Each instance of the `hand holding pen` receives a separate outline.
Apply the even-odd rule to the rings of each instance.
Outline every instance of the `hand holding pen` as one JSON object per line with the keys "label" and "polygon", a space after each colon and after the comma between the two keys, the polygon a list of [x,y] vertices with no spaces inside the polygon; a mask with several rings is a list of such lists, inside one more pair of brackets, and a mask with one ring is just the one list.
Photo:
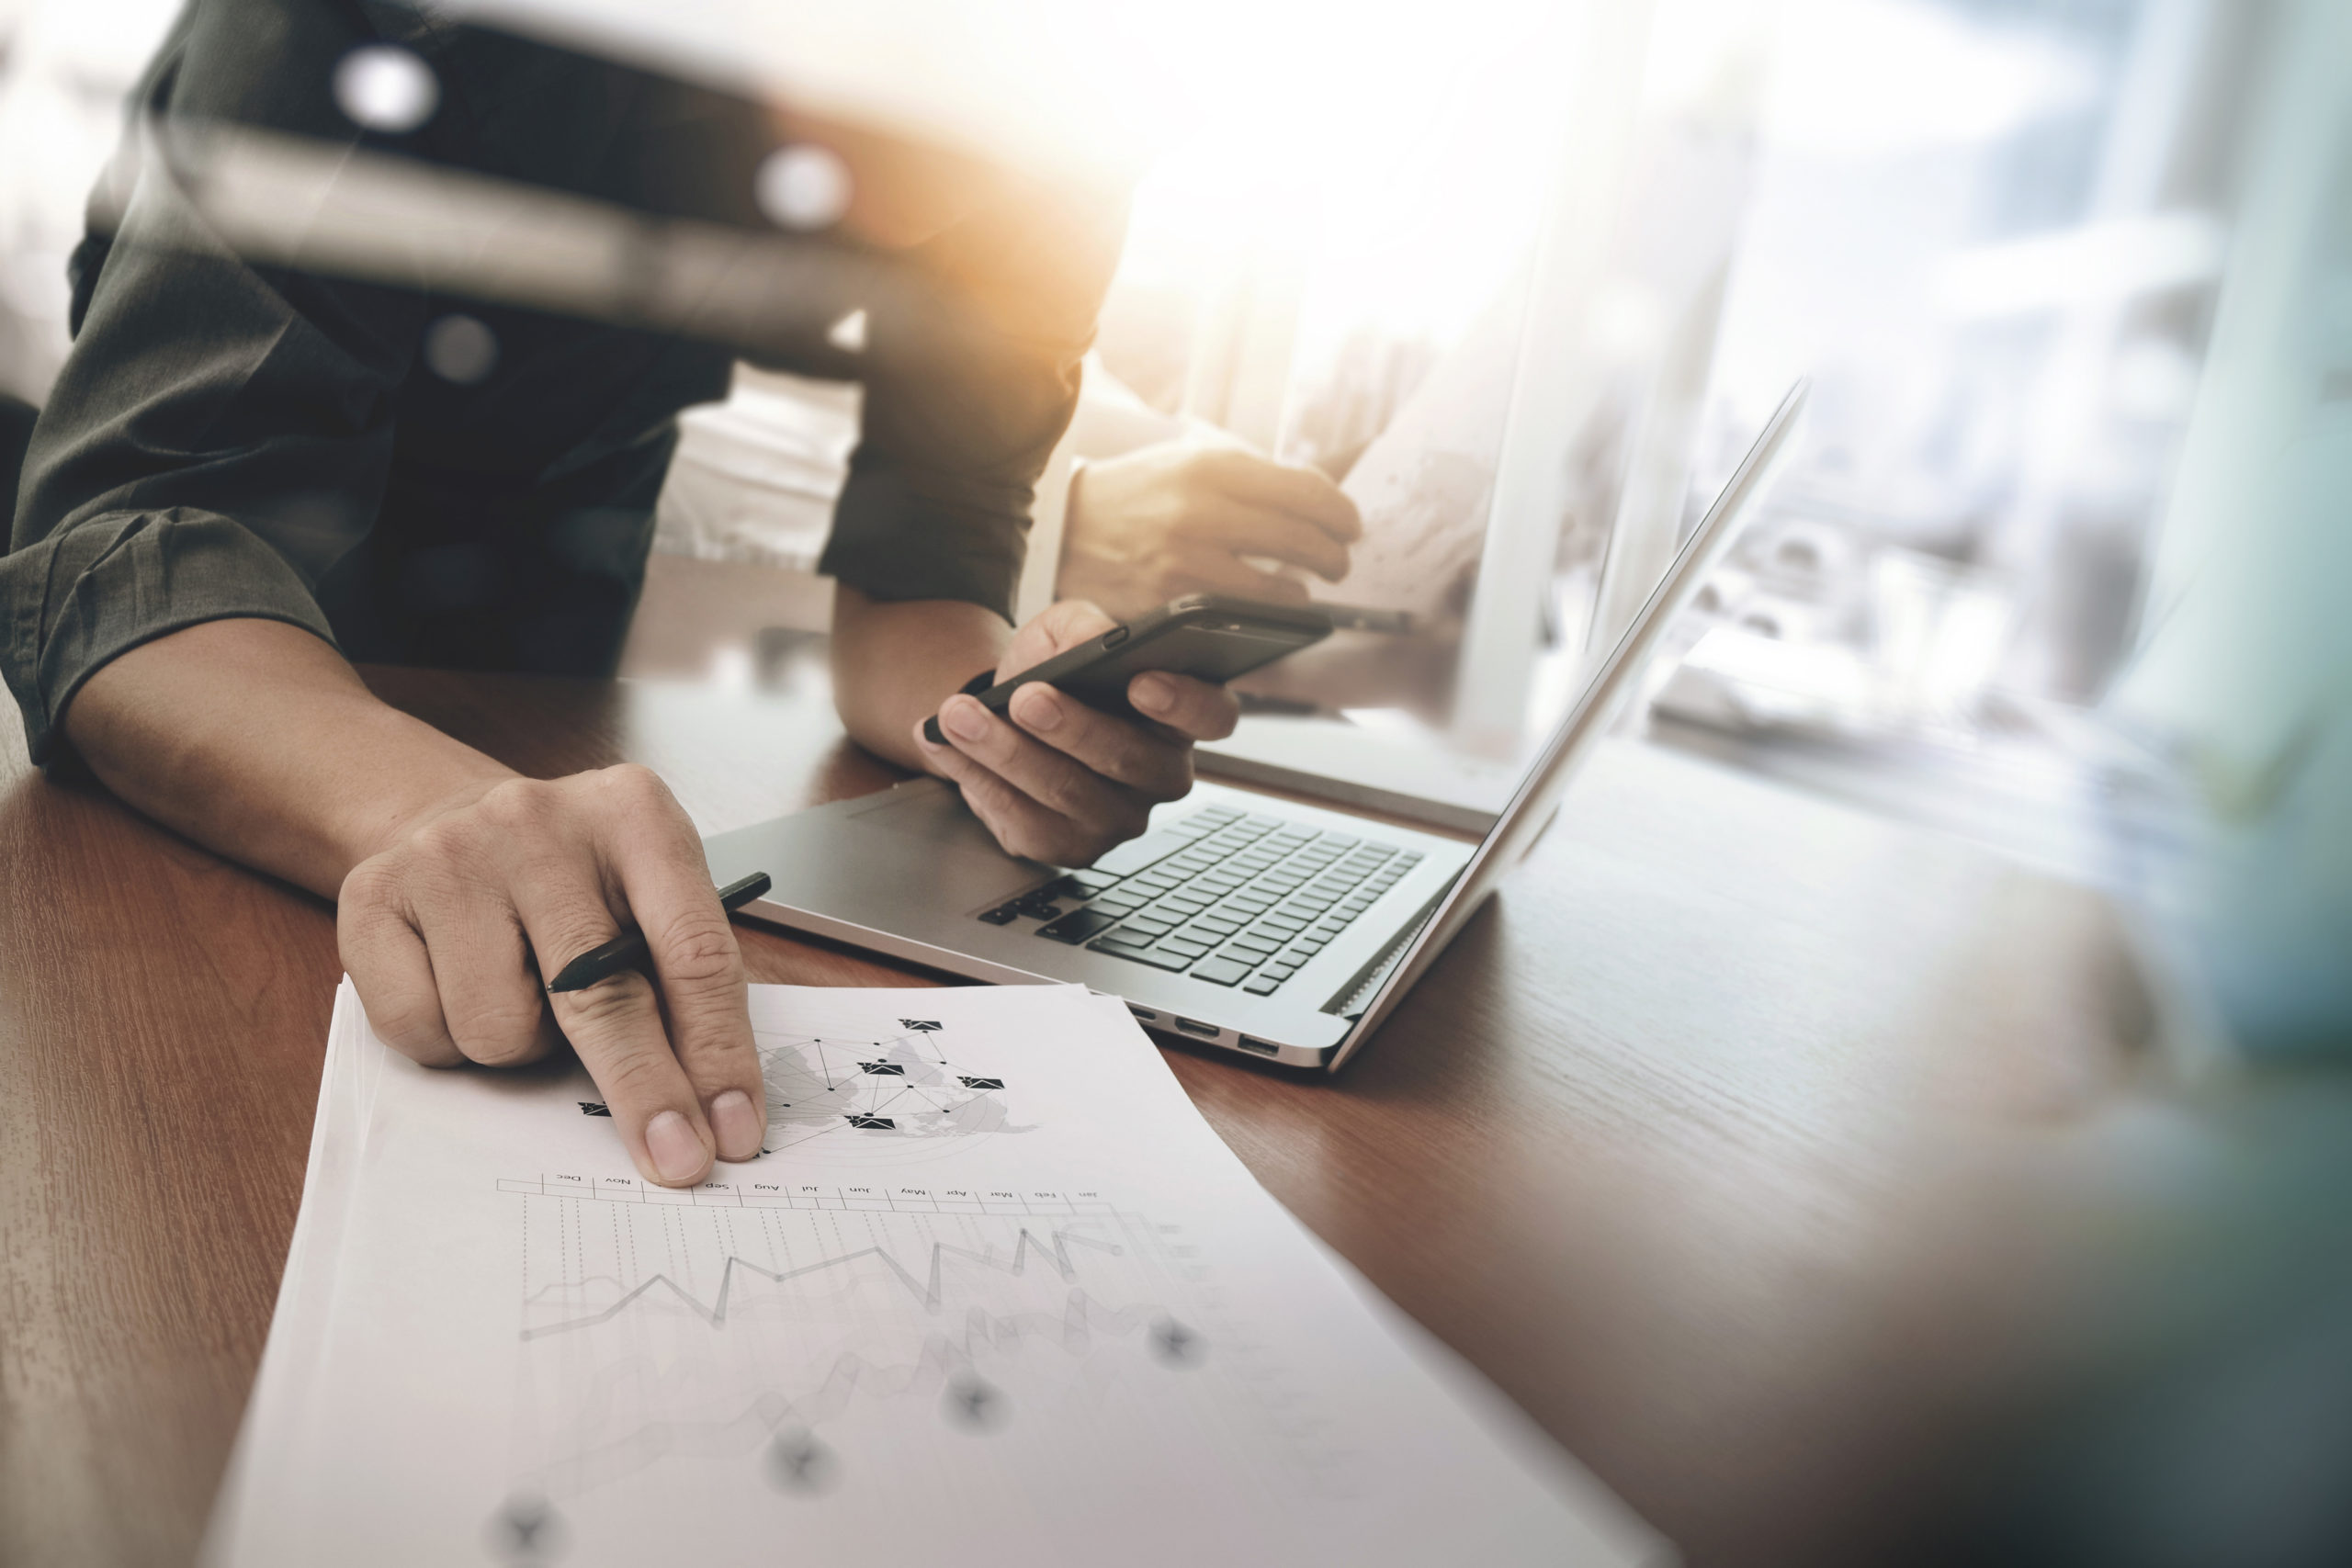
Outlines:
{"label": "hand holding pen", "polygon": [[656,774],[626,765],[548,781],[509,777],[455,796],[350,872],[340,889],[338,921],[342,955],[374,1026],[390,1045],[426,1066],[511,1066],[537,1059],[568,1041],[598,1085],[621,1140],[646,1179],[681,1187],[705,1179],[714,1159],[754,1158],[765,1139],[765,1097],[752,1034],[742,958],[692,822]]}

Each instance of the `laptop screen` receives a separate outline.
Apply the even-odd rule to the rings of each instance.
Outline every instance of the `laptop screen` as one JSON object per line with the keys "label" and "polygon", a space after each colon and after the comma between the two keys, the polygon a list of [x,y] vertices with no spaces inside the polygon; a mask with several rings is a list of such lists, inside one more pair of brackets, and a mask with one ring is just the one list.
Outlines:
{"label": "laptop screen", "polygon": [[1399,943],[1394,960],[1338,1010],[1358,1016],[1359,1025],[1332,1066],[1335,1070],[1375,1030],[1394,1000],[1409,987],[1487,897],[1532,851],[1552,822],[1569,781],[1667,642],[1677,613],[1687,605],[1741,529],[1752,519],[1790,451],[1810,389],[1802,380],[1791,390],[1578,698],[1523,771],[1504,807],[1470,862],[1415,934]]}
{"label": "laptop screen", "polygon": [[[1256,255],[1232,294],[1209,299],[1197,329],[1185,411],[1329,478],[1351,503],[1363,527],[1338,582],[1267,560],[1340,615],[1330,643],[1240,682],[1248,714],[1233,739],[1204,750],[1203,770],[1476,832],[1489,824],[1545,737],[1589,681],[1686,537],[1735,451],[1710,464],[1696,448],[1722,304],[1750,180],[1753,141],[1722,102],[1693,98],[1652,39],[1593,39],[1545,65],[1540,90],[1521,60],[1487,76],[1476,98],[1420,122],[1369,193],[1315,170],[1301,174],[1312,234],[1273,233],[1262,250],[1298,247],[1294,266]],[[1114,289],[1102,355],[1113,374],[1143,367],[1140,291]],[[1151,181],[1146,182],[1130,243],[1128,283],[1150,274],[1156,241]],[[1198,338],[1207,336],[1236,364],[1218,377],[1203,373]],[[1574,78],[1576,107],[1535,114]],[[1192,397],[1203,380],[1223,387],[1221,400]]]}

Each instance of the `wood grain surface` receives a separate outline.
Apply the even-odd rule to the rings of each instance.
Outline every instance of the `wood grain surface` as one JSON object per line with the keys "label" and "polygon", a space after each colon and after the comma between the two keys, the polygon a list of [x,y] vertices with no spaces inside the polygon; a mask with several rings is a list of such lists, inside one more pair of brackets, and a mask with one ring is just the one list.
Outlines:
{"label": "wood grain surface", "polygon": [[[1883,1555],[1982,1429],[1989,1393],[2031,1374],[2038,1312],[1999,1152],[2063,1137],[2089,1119],[2132,1066],[2116,988],[2116,929],[2099,900],[1973,851],[1636,745],[1611,743],[1578,784],[1559,827],[1345,1076],[1313,1081],[1179,1047],[1170,1056],[1184,1088],[1272,1191],[1400,1306],[1488,1377],[1701,1563],[1813,1563]],[[337,962],[330,907],[230,865],[133,816],[88,782],[34,774],[12,725],[0,759],[0,1564],[175,1563],[194,1551],[259,1358],[297,1206]],[[526,771],[548,775],[631,759],[662,772],[706,832],[882,785],[892,774],[844,742],[820,688],[765,698],[678,686],[369,671],[385,698]],[[747,929],[754,979],[817,985],[911,983],[921,977],[815,941]]]}

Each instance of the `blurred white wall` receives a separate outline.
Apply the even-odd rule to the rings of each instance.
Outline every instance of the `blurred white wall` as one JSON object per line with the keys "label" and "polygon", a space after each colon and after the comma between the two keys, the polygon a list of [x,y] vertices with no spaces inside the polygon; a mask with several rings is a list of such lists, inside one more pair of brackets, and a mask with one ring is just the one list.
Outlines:
{"label": "blurred white wall", "polygon": [[176,0],[0,0],[0,388],[38,402],[45,393],[67,348],[65,260],[82,232],[84,203],[96,175],[117,143],[125,96],[179,7]]}

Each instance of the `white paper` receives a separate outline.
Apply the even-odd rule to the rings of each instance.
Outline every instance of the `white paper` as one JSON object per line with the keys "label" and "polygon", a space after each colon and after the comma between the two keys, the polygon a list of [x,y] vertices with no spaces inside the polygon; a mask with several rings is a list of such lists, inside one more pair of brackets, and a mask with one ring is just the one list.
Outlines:
{"label": "white paper", "polygon": [[1661,1556],[1657,1539],[1493,1393],[1376,1298],[1267,1196],[1201,1119],[1120,1003],[1070,987],[870,991],[753,987],[752,1013],[769,1083],[770,1152],[688,1193],[638,1179],[582,1072],[432,1073],[385,1050],[345,987],[335,1013],[302,1216],[261,1374],[207,1551],[218,1563],[894,1563],[1619,1562]]}

